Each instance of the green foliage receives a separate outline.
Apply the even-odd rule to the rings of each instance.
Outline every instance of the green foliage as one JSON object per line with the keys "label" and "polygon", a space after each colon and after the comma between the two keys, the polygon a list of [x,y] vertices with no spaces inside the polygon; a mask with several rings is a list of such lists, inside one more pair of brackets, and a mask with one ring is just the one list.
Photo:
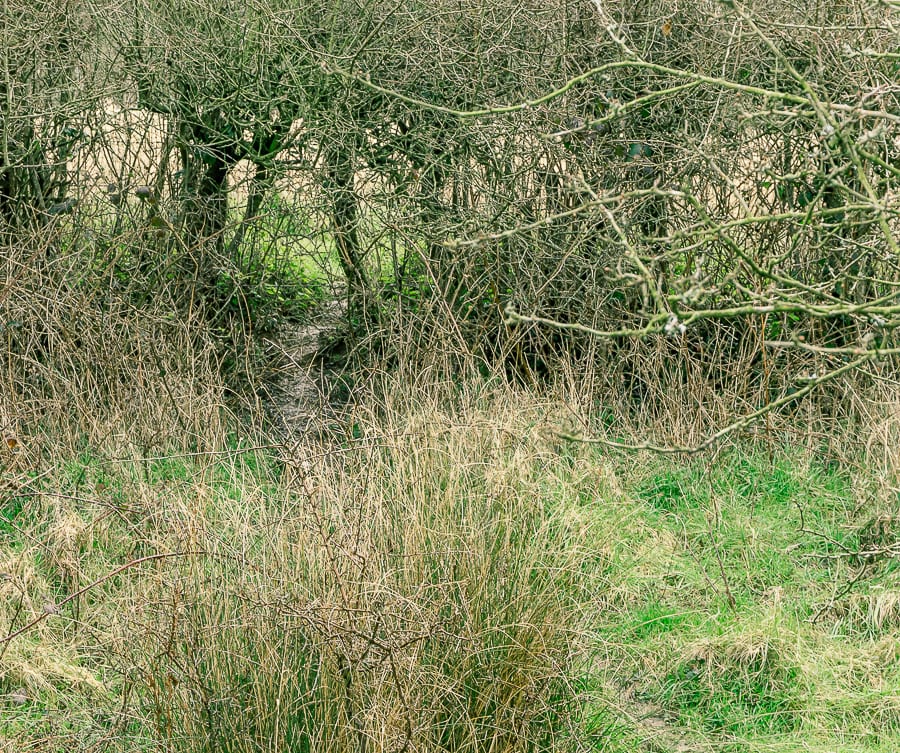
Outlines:
{"label": "green foliage", "polygon": [[743,735],[792,732],[798,725],[803,693],[798,686],[800,671],[780,654],[784,650],[762,638],[765,643],[753,644],[754,637],[738,637],[731,642],[722,641],[709,645],[701,656],[691,658],[675,667],[664,679],[659,698],[664,704],[678,711],[683,722],[716,733],[735,733]]}
{"label": "green foliage", "polygon": [[[844,737],[861,740],[868,730],[879,730],[853,750],[886,752],[898,739],[883,698],[871,693],[871,682],[887,688],[897,669],[893,650],[884,662],[873,660],[873,641],[896,641],[900,600],[891,585],[892,577],[873,567],[871,583],[860,582],[832,606],[836,583],[845,584],[860,576],[858,566],[841,553],[858,548],[865,529],[858,512],[860,476],[850,477],[838,463],[819,463],[816,457],[789,447],[765,452],[748,445],[718,453],[716,458],[657,459],[635,470],[613,466],[629,479],[628,494],[614,505],[596,503],[594,510],[614,544],[608,560],[610,589],[599,612],[598,650],[604,656],[601,687],[621,705],[620,694],[626,691],[638,705],[637,718],[613,734],[627,751],[629,739],[643,740],[647,750],[667,750],[676,744],[739,751],[841,749]],[[863,660],[869,679],[859,684],[846,670]]]}
{"label": "green foliage", "polygon": [[21,523],[20,516],[28,500],[20,496],[11,495],[4,498],[0,510],[0,536],[7,546],[21,546],[22,542],[18,540],[18,527]]}
{"label": "green foliage", "polygon": [[300,266],[285,266],[279,269],[271,269],[261,264],[240,272],[220,273],[215,284],[215,296],[221,303],[221,316],[246,321],[260,334],[274,333],[283,323],[303,321],[308,318],[313,310],[324,300],[325,288],[321,280],[307,274]]}
{"label": "green foliage", "polygon": [[662,512],[674,513],[683,508],[689,509],[704,505],[704,500],[693,496],[698,493],[703,494],[703,486],[698,487],[695,479],[689,470],[676,469],[665,471],[649,479],[641,485],[637,492],[638,497]]}
{"label": "green foliage", "polygon": [[657,601],[649,600],[630,615],[631,622],[622,626],[625,636],[632,640],[640,641],[645,639],[656,638],[665,634],[690,628],[696,621],[695,613],[661,603]]}

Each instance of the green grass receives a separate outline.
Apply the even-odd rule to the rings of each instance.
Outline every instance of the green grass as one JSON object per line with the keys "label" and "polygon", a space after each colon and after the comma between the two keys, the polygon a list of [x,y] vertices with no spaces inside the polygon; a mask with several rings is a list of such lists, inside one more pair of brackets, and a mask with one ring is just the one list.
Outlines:
{"label": "green grass", "polygon": [[[614,508],[603,493],[597,495],[596,511],[616,540],[612,552],[615,585],[601,607],[599,639],[609,657],[604,679],[609,692],[637,697],[671,721],[692,745],[738,750],[888,750],[900,743],[896,712],[900,704],[897,656],[883,657],[877,646],[891,645],[898,637],[891,596],[870,596],[887,588],[889,563],[876,563],[845,597],[833,598],[859,571],[841,547],[855,548],[857,531],[871,511],[857,504],[865,484],[875,479],[853,479],[838,468],[823,468],[795,449],[783,448],[771,459],[763,452],[733,450],[717,457],[683,461],[658,458],[634,472],[622,459],[606,460],[622,478],[623,494]],[[881,619],[877,631],[871,612],[881,606]]]}
{"label": "green grass", "polygon": [[[392,750],[409,734],[422,749],[457,751],[497,750],[696,751],[892,751],[900,748],[900,588],[892,559],[851,555],[897,542],[893,511],[874,474],[847,473],[796,448],[737,448],[690,460],[615,454],[548,441],[537,429],[544,411],[518,397],[452,411],[389,409],[379,420],[357,415],[358,434],[329,454],[243,450],[236,438],[219,454],[123,459],[121,454],[87,447],[71,458],[58,458],[27,497],[11,497],[2,507],[3,632],[20,627],[43,608],[134,559],[171,551],[185,555],[140,564],[104,581],[10,644],[0,660],[0,734],[26,750],[81,749],[106,736],[113,750],[250,751],[272,743],[294,750],[355,750],[363,734],[374,752]],[[12,700],[20,687],[28,690],[25,703]]]}

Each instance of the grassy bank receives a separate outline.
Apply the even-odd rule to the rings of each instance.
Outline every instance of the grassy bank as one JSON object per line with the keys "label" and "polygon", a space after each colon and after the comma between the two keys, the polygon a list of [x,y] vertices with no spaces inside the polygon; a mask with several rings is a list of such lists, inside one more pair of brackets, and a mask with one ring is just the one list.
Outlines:
{"label": "grassy bank", "polygon": [[557,407],[521,394],[502,394],[449,408],[404,405],[352,416],[332,446],[264,447],[235,436],[217,453],[140,456],[123,447],[96,447],[37,466],[31,436],[4,450],[0,563],[3,634],[27,628],[0,648],[0,736],[5,750],[252,751],[501,751],[538,750],[651,751],[894,751],[900,743],[900,595],[896,574],[899,526],[895,493],[874,469],[827,461],[799,448],[738,446],[687,459],[615,453],[596,447],[563,443],[547,431]]}

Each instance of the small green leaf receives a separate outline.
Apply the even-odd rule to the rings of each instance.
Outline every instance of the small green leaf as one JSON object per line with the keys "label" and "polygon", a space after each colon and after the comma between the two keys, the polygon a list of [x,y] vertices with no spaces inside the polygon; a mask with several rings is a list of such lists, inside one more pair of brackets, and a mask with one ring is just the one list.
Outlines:
{"label": "small green leaf", "polygon": [[629,145],[627,155],[629,159],[634,160],[641,158],[648,158],[652,157],[653,153],[652,147],[646,144],[638,142],[634,142]]}

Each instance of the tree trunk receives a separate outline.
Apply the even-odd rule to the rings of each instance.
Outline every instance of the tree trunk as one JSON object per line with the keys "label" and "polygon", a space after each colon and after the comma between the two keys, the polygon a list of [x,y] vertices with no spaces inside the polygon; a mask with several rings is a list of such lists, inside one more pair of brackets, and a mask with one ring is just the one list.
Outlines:
{"label": "tree trunk", "polygon": [[228,206],[228,175],[238,158],[232,145],[223,146],[215,143],[221,139],[214,132],[201,125],[192,124],[182,126],[182,143],[181,147],[183,172],[180,202],[180,223],[183,245],[194,267],[195,282],[202,288],[215,285],[217,265],[223,267]]}
{"label": "tree trunk", "polygon": [[330,150],[328,157],[325,186],[331,206],[332,229],[341,267],[347,282],[348,313],[351,320],[364,318],[367,312],[369,286],[362,264],[359,231],[358,205],[354,185],[355,174],[351,152],[345,147],[337,145]]}

